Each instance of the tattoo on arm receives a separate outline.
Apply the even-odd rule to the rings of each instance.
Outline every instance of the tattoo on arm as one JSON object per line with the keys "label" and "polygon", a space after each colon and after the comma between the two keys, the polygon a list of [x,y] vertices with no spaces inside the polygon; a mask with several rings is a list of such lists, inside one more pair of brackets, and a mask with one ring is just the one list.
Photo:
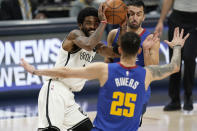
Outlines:
{"label": "tattoo on arm", "polygon": [[173,55],[171,60],[171,64],[172,63],[176,64],[176,66],[180,67],[181,61],[181,47],[179,44],[178,46],[174,46],[173,49]]}
{"label": "tattoo on arm", "polygon": [[181,62],[181,46],[175,46],[173,49],[173,55],[170,63],[168,64],[163,65],[159,66],[154,65],[152,66],[147,66],[147,68],[150,72],[152,76],[152,80],[151,78],[152,81],[156,80],[160,80],[174,73],[179,71]]}
{"label": "tattoo on arm", "polygon": [[101,23],[94,33],[88,37],[79,37],[76,39],[75,40],[75,44],[76,44],[80,47],[88,50],[92,50],[100,41],[102,37],[102,35],[105,29],[106,25],[106,24]]}
{"label": "tattoo on arm", "polygon": [[[90,36],[90,39],[92,43],[94,43],[93,47],[91,48],[94,48],[101,39],[102,37],[101,33],[102,35],[105,29],[106,25],[106,24],[101,23],[94,33]],[[95,45],[95,43],[96,43],[96,44]],[[92,44],[91,43],[91,45],[92,45]]]}
{"label": "tattoo on arm", "polygon": [[166,65],[159,66],[153,65],[154,66],[149,66],[147,67],[150,72],[151,72],[152,76],[152,80],[159,80],[166,77],[172,73],[174,69],[174,66],[170,64],[166,64]]}

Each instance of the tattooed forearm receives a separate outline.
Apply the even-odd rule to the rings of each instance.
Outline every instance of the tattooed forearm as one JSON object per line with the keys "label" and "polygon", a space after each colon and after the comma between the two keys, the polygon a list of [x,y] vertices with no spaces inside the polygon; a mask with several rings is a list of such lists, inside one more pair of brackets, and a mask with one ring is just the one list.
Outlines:
{"label": "tattooed forearm", "polygon": [[101,41],[102,35],[105,29],[106,25],[105,23],[101,23],[94,33],[89,36],[90,37],[85,36],[84,32],[82,30],[78,30],[72,31],[72,34],[73,38],[72,42],[78,46],[79,47],[85,49],[89,51],[93,50],[97,44]]}
{"label": "tattooed forearm", "polygon": [[102,35],[105,29],[106,25],[105,23],[101,23],[94,33],[91,35],[87,44],[89,44],[91,46],[91,50],[92,49],[98,44],[102,37]]}
{"label": "tattooed forearm", "polygon": [[175,65],[171,64],[168,64],[160,66],[155,65],[149,66],[147,67],[149,71],[150,71],[152,75],[152,79],[155,80],[159,80],[168,76],[172,73],[173,73],[174,69],[175,69]]}
{"label": "tattooed forearm", "polygon": [[175,46],[173,49],[173,54],[170,64],[163,65],[159,66],[154,65],[152,66],[148,66],[147,68],[150,72],[152,75],[152,80],[159,80],[164,78],[178,71],[179,71],[180,67],[181,57],[181,46]]}
{"label": "tattooed forearm", "polygon": [[174,46],[173,49],[173,55],[171,60],[171,64],[172,63],[176,64],[176,66],[180,67],[181,61],[181,46]]}

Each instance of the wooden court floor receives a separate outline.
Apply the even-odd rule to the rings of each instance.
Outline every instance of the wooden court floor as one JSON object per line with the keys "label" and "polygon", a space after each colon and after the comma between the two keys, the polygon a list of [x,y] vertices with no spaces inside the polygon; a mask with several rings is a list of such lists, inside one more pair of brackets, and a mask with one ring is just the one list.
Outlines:
{"label": "wooden court floor", "polygon": [[[194,105],[194,110],[190,112],[181,111],[169,112],[164,112],[163,110],[163,106],[158,106],[148,107],[147,111],[144,116],[143,123],[142,127],[138,129],[140,130],[138,131],[197,131],[197,104]],[[23,118],[19,118],[1,119],[0,122],[0,131],[36,131],[37,127],[37,117],[27,117]],[[89,116],[90,116],[91,120],[93,120],[96,114],[96,112],[88,112]]]}

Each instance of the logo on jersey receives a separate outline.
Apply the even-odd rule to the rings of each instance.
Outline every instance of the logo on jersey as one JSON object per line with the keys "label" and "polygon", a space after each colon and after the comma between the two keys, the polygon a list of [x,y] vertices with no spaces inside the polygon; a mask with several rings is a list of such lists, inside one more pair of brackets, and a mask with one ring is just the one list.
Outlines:
{"label": "logo on jersey", "polygon": [[126,76],[129,76],[129,71],[126,71]]}
{"label": "logo on jersey", "polygon": [[139,61],[138,57],[137,59],[136,57],[136,61]]}
{"label": "logo on jersey", "polygon": [[90,53],[85,52],[81,52],[80,55],[80,60],[84,60],[88,62],[91,62],[92,61],[94,57],[89,54]]}

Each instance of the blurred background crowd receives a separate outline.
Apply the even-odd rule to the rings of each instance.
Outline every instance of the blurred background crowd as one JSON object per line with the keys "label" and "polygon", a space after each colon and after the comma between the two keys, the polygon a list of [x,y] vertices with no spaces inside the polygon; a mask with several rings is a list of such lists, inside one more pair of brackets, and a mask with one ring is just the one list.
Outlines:
{"label": "blurred background crowd", "polygon": [[[84,8],[88,6],[92,6],[98,8],[98,7],[100,3],[106,1],[104,0],[0,0],[0,20],[22,20],[41,19],[53,18],[68,17],[75,17],[77,16],[79,11]],[[146,10],[146,14],[152,14],[159,13],[160,11],[161,0],[144,0],[144,2],[147,8]]]}

